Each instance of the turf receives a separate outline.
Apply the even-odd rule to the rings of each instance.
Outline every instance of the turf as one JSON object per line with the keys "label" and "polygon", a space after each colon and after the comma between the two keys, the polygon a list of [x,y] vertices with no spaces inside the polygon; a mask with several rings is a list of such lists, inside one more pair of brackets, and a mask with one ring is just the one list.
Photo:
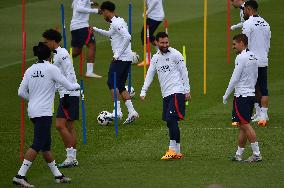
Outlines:
{"label": "turf", "polygon": [[[79,164],[77,168],[63,170],[64,174],[72,178],[72,184],[63,187],[199,187],[205,187],[210,184],[217,183],[225,187],[284,187],[284,150],[283,115],[284,77],[282,73],[284,68],[282,55],[284,39],[282,34],[284,21],[281,17],[283,4],[283,0],[260,0],[260,14],[271,24],[272,32],[269,73],[270,106],[269,113],[271,121],[268,127],[260,128],[255,126],[264,161],[256,164],[247,164],[233,163],[227,159],[235,153],[237,130],[230,127],[230,112],[232,104],[222,105],[222,98],[230,77],[233,67],[234,54],[232,51],[232,63],[228,66],[226,55],[226,3],[216,0],[210,0],[208,6],[208,40],[207,95],[203,96],[203,2],[196,1],[178,0],[180,1],[165,1],[165,7],[169,24],[171,46],[181,50],[184,44],[187,48],[188,65],[190,76],[192,100],[187,110],[186,120],[180,124],[181,130],[182,150],[185,156],[183,160],[166,162],[160,160],[168,146],[168,138],[166,125],[161,120],[161,112],[162,104],[160,90],[157,79],[153,83],[143,104],[138,98],[143,81],[143,70],[133,65],[133,86],[136,91],[136,97],[133,102],[140,115],[140,119],[130,126],[119,125],[119,137],[115,139],[115,131],[113,126],[105,127],[99,126],[96,121],[96,116],[103,110],[111,110],[112,105],[106,84],[108,66],[111,59],[111,50],[108,39],[97,35],[97,62],[95,66],[96,72],[103,75],[103,79],[85,79],[86,89],[85,93],[87,117],[87,145],[82,145],[81,122],[76,123],[78,134],[78,156]],[[0,57],[1,112],[0,117],[0,154],[1,169],[0,178],[0,187],[10,187],[12,178],[17,172],[20,165],[19,153],[20,100],[16,93],[21,79],[21,7],[19,1],[12,0],[0,3],[1,44]],[[51,1],[29,1],[26,6],[27,58],[27,67],[33,63],[31,49],[41,38],[41,33],[46,29],[60,26],[60,2],[64,3],[66,11],[66,19],[68,46],[70,42],[70,34],[68,28],[71,16],[70,7],[70,1]],[[40,155],[34,163],[27,175],[30,181],[38,187],[58,187],[52,180],[52,175]],[[133,1],[133,37],[132,42],[133,50],[142,54],[140,31],[142,27],[142,1]],[[52,136],[53,141],[52,150],[58,163],[64,160],[65,154],[64,147],[57,131],[53,125]],[[25,149],[31,144],[33,135],[32,125],[26,116]],[[118,14],[127,19],[127,0],[116,0]],[[100,16],[92,15],[90,23],[99,27],[108,28],[107,24]],[[238,10],[232,10],[232,23],[239,22]],[[250,156],[250,148],[247,147],[245,157]],[[75,59],[75,67],[78,73],[78,59]],[[126,108],[122,110],[126,118]],[[157,30],[163,30],[162,26]]]}

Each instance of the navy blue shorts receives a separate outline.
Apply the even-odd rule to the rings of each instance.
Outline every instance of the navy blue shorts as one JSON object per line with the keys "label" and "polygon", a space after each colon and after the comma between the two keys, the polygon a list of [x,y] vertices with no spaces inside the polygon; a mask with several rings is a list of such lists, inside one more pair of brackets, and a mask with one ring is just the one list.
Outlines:
{"label": "navy blue shorts", "polygon": [[71,121],[78,120],[79,120],[79,97],[73,96],[68,96],[66,95],[62,98],[60,98],[59,104],[57,112],[56,118],[63,118]]}
{"label": "navy blue shorts", "polygon": [[127,61],[115,60],[110,65],[108,75],[108,80],[107,82],[109,89],[114,89],[114,72],[116,72],[116,84],[119,91],[121,93],[126,90],[125,88],[125,84],[127,80],[129,70],[131,65],[131,61]]}
{"label": "navy blue shorts", "polygon": [[185,95],[180,93],[175,93],[177,94],[173,94],[164,98],[163,99],[163,111],[162,118],[164,121],[177,120],[183,120],[185,115]]}
{"label": "navy blue shorts", "polygon": [[[154,33],[156,29],[157,29],[161,22],[162,21],[158,21],[148,18],[147,17],[146,24],[149,25],[149,32],[150,42],[156,41],[155,40],[155,38]],[[141,32],[141,37],[142,45],[144,45],[144,25]]]}
{"label": "navy blue shorts", "polygon": [[81,48],[85,45],[87,45],[91,43],[95,43],[95,38],[93,32],[90,28],[86,27],[84,28],[83,28],[71,31],[71,38],[72,36],[71,42],[71,46],[74,47]]}
{"label": "navy blue shorts", "polygon": [[251,120],[251,118],[256,100],[255,96],[251,96],[245,97],[239,96],[241,97],[234,97],[233,103],[232,118],[232,122],[238,122],[244,124],[249,124]]}
{"label": "navy blue shorts", "polygon": [[258,67],[258,77],[256,85],[256,89],[260,89],[259,90],[262,96],[268,96],[267,78],[267,67]]}
{"label": "navy blue shorts", "polygon": [[52,116],[45,116],[41,117],[31,118],[32,123],[33,121],[34,127],[34,136],[33,143],[31,146],[31,148],[35,150],[36,152],[43,151],[41,152],[50,151],[51,143],[51,130],[52,120]]}

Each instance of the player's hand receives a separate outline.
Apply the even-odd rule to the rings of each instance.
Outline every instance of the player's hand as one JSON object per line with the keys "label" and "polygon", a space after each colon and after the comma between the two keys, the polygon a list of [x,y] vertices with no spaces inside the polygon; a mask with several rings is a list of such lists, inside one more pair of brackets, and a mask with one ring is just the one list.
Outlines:
{"label": "player's hand", "polygon": [[113,57],[114,60],[117,60],[118,59],[118,55],[116,54],[114,54]]}
{"label": "player's hand", "polygon": [[190,101],[191,97],[190,93],[186,93],[185,95],[185,99],[186,101]]}
{"label": "player's hand", "polygon": [[233,31],[233,30],[237,29],[237,26],[236,25],[232,25],[230,29]]}
{"label": "player's hand", "polygon": [[227,97],[225,96],[223,96],[223,104],[227,104]]}
{"label": "player's hand", "polygon": [[145,96],[140,96],[141,101],[144,101],[145,100]]}

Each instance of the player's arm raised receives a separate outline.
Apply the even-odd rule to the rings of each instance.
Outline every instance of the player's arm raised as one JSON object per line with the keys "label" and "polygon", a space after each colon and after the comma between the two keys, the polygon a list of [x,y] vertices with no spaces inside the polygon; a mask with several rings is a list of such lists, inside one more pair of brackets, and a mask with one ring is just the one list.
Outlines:
{"label": "player's arm raised", "polygon": [[102,29],[96,28],[98,27],[93,27],[93,30],[98,33],[104,36],[109,37],[113,34],[114,30],[113,27],[109,27],[111,28],[107,31]]}
{"label": "player's arm raised", "polygon": [[77,11],[81,13],[85,13],[88,14],[93,13],[97,14],[99,13],[99,9],[95,8],[87,8],[83,5],[87,2],[78,1],[80,2],[77,2]]}

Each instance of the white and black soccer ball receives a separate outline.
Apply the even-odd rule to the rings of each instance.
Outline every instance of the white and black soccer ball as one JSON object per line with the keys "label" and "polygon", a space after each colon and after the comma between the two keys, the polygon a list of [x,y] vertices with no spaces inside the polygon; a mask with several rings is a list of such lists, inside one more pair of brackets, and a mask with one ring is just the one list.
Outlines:
{"label": "white and black soccer ball", "polygon": [[128,91],[131,98],[133,98],[135,95],[135,91],[133,87],[131,87],[130,93],[128,90],[128,86],[126,85],[125,87],[127,91]]}
{"label": "white and black soccer ball", "polygon": [[140,58],[138,54],[139,53],[133,52],[132,53],[132,64],[137,64],[138,63]]}
{"label": "white and black soccer ball", "polygon": [[110,118],[108,117],[111,117],[111,113],[107,111],[103,111],[98,115],[97,120],[99,125],[107,126],[112,122]]}

